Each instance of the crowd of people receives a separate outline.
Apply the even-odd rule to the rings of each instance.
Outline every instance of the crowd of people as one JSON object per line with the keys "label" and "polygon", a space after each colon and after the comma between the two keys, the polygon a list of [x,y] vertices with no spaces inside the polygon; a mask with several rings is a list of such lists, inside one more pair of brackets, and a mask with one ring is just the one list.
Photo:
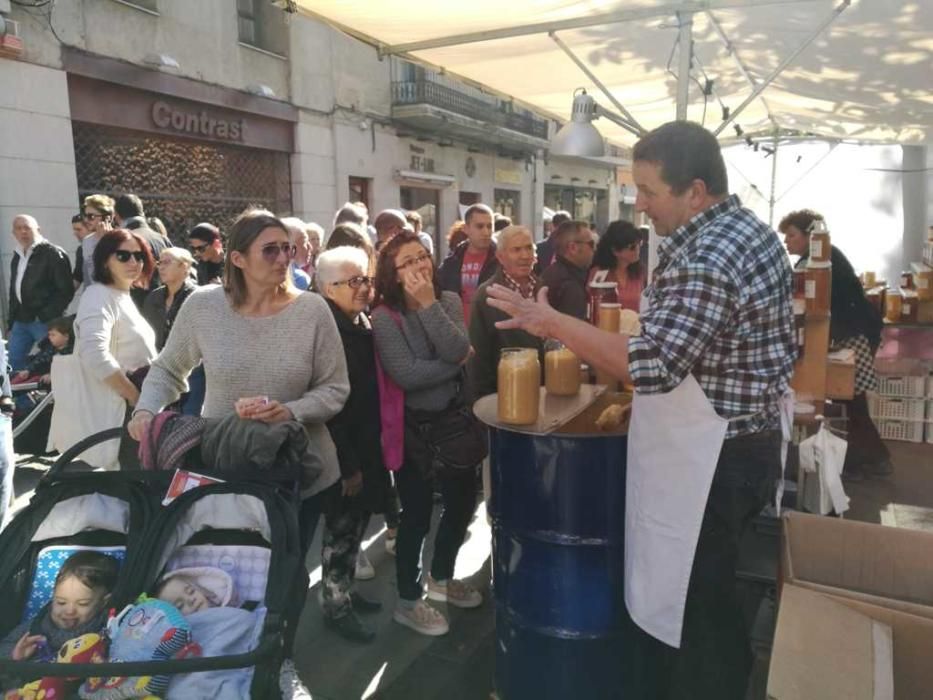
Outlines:
{"label": "crowd of people", "polygon": [[[648,280],[642,253],[645,234],[628,221],[613,221],[600,238],[591,224],[558,211],[547,222],[544,240],[480,203],[469,206],[447,234],[447,256],[436,265],[437,239],[422,229],[419,213],[386,208],[371,220],[365,204],[348,202],[335,213],[329,234],[321,226],[256,208],[245,211],[224,231],[208,221],[194,226],[181,246],[169,241],[135,195],[91,195],[72,223],[80,244],[73,269],[67,253],[42,237],[38,222],[28,214],[15,217],[12,228],[17,245],[10,272],[9,361],[16,380],[36,375],[56,386],[50,442],[60,450],[106,427],[126,426],[121,443],[88,459],[101,468],[138,468],[138,446],[159,413],[170,408],[185,414],[265,426],[299,424],[308,438],[302,466],[299,520],[302,552],[306,553],[323,518],[321,607],[328,627],[351,641],[369,642],[375,633],[360,616],[381,608],[353,589],[353,580],[374,575],[360,548],[372,515],[383,514],[387,525],[386,548],[395,555],[398,597],[393,620],[429,637],[448,633],[448,620],[428,599],[468,609],[482,605],[482,593],[454,575],[457,556],[476,508],[479,470],[486,449],[470,441],[473,399],[496,392],[498,354],[505,346],[543,350],[545,337],[556,337],[594,366],[631,381],[646,395],[671,393],[693,376],[711,398],[722,423],[723,448],[710,499],[728,498],[742,480],[742,508],[729,513],[721,533],[702,534],[696,567],[710,575],[691,580],[684,638],[723,639],[730,652],[712,666],[746,665],[739,632],[722,630],[720,581],[730,567],[705,550],[739,533],[762,500],[774,462],[776,399],[785,388],[796,351],[785,310],[790,308],[790,268],[771,230],[728,195],[721,156],[713,138],[693,124],[646,137],[635,150],[640,205],[665,241],[647,304],[651,335],[611,340],[586,323],[587,287],[592,281],[613,282],[622,307],[638,310]],[[714,254],[702,246],[725,246],[729,264],[766,273],[734,279],[749,288],[749,308],[733,309],[725,272],[698,271],[684,260]],[[666,164],[681,157],[670,149],[681,141],[706,148],[706,161],[686,183],[672,182]],[[877,347],[877,329],[854,321],[833,331],[833,341],[870,352]],[[442,503],[431,563],[423,572],[421,556],[437,494]],[[804,216],[782,220],[790,253],[799,253],[793,236],[809,228]],[[671,670],[672,659],[649,648],[650,663]],[[457,450],[444,450],[449,426],[457,425]],[[725,237],[712,241],[694,233],[720,226]],[[81,292],[72,324],[63,319],[77,289]],[[754,485],[736,475],[755,466]],[[677,679],[696,670],[696,666],[678,666]],[[460,454],[476,455],[465,464],[455,462]],[[872,455],[881,471],[887,455]],[[686,288],[695,299],[669,292]],[[699,318],[684,310],[702,305]]]}

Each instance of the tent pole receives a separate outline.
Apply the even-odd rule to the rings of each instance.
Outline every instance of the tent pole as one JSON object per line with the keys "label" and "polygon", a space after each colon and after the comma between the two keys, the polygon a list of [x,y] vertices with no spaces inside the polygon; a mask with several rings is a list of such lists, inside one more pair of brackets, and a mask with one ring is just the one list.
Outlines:
{"label": "tent pole", "polygon": [[692,13],[684,13],[678,12],[677,17],[679,25],[679,63],[677,88],[676,119],[681,122],[687,120],[687,110],[689,98],[690,72],[692,64],[693,43],[692,38],[692,31],[693,17]]}
{"label": "tent pole", "polygon": [[769,203],[769,226],[774,227],[774,216],[776,184],[778,152],[779,144],[778,131],[774,132],[772,144],[773,146],[771,176]]}
{"label": "tent pole", "polygon": [[839,6],[835,8],[825,20],[802,42],[800,46],[779,64],[771,74],[767,76],[730,116],[722,121],[713,133],[718,136],[722,131],[729,124],[778,77],[821,33],[846,9],[851,5],[852,0],[842,0]]}
{"label": "tent pole", "polygon": [[611,92],[595,75],[586,64],[582,62],[560,38],[554,32],[550,32],[549,36],[555,43],[602,92],[605,96],[627,120],[628,125],[622,125],[637,136],[645,135],[646,131],[635,119],[621,103],[615,98]]}

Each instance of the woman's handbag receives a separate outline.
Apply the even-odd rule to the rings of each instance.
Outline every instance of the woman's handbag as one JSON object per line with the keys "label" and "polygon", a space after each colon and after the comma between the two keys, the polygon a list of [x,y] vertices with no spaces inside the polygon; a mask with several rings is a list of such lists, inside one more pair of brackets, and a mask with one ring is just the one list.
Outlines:
{"label": "woman's handbag", "polygon": [[488,454],[488,444],[486,430],[473,414],[472,410],[458,396],[452,400],[448,407],[439,412],[406,409],[410,419],[409,423],[427,450],[434,465],[453,470],[475,469]]}

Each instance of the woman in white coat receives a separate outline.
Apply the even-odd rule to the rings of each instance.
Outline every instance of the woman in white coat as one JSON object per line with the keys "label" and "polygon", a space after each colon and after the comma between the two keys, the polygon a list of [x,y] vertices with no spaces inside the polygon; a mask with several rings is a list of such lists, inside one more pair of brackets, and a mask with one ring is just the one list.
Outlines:
{"label": "woman in white coat", "polygon": [[[136,286],[146,287],[155,265],[149,247],[136,233],[123,229],[115,229],[102,236],[94,251],[94,280],[81,297],[75,321],[75,349],[73,363],[54,363],[52,379],[56,394],[50,438],[53,447],[61,451],[91,434],[126,424],[130,410],[139,398],[138,380],[134,383],[130,376],[138,376],[156,356],[155,334],[130,297],[130,289]],[[111,469],[137,466],[136,444],[125,434],[118,448],[112,441],[85,453],[81,458],[96,467]]]}

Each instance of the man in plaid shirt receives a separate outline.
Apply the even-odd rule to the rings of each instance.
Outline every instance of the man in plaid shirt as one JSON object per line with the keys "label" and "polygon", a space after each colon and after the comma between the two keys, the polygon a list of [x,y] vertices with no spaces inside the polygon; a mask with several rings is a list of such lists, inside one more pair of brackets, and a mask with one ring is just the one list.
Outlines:
{"label": "man in plaid shirt", "polygon": [[680,649],[671,648],[632,625],[626,661],[636,698],[744,699],[752,657],[735,589],[737,546],[748,523],[767,502],[780,469],[779,399],[787,388],[796,355],[793,324],[791,267],[776,233],[728,193],[726,168],[716,138],[696,123],[671,122],[643,136],[633,149],[633,177],[638,190],[635,209],[648,215],[660,237],[659,262],[648,287],[640,337],[610,334],[554,311],[541,293],[535,303],[500,287],[489,289],[489,303],[514,317],[499,326],[521,328],[536,335],[557,338],[588,363],[634,384],[639,395],[668,394],[692,374],[719,417],[729,420],[707,500],[692,566],[684,613]]}

